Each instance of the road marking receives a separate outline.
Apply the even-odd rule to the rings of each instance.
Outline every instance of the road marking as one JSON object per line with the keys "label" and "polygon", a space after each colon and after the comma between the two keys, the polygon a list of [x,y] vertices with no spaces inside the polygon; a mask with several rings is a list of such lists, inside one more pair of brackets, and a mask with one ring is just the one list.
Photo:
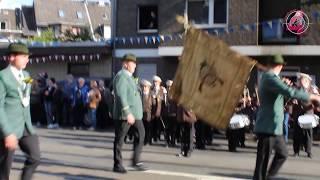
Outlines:
{"label": "road marking", "polygon": [[246,179],[231,177],[227,177],[219,176],[211,175],[213,176],[203,175],[191,174],[187,173],[175,172],[166,171],[152,170],[149,170],[145,171],[142,172],[146,173],[154,174],[165,175],[176,176],[185,177],[194,178],[198,180],[244,180]]}

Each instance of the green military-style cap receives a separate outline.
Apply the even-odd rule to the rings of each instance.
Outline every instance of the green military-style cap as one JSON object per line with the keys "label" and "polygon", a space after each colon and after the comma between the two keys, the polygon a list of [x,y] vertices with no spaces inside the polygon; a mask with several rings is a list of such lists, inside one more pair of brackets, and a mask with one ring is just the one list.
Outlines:
{"label": "green military-style cap", "polygon": [[11,54],[25,54],[29,55],[30,53],[28,48],[25,44],[21,43],[11,43],[8,47],[8,52],[9,56]]}
{"label": "green military-style cap", "polygon": [[277,54],[273,55],[273,57],[271,61],[272,64],[282,64],[282,65],[286,64],[282,55],[280,54]]}
{"label": "green military-style cap", "polygon": [[268,56],[266,60],[267,60],[266,63],[270,65],[284,65],[286,64],[281,54],[275,54],[271,56]]}
{"label": "green military-style cap", "polygon": [[137,60],[136,61],[136,56],[133,54],[128,53],[130,54],[125,54],[123,57],[122,61],[131,61],[136,62]]}

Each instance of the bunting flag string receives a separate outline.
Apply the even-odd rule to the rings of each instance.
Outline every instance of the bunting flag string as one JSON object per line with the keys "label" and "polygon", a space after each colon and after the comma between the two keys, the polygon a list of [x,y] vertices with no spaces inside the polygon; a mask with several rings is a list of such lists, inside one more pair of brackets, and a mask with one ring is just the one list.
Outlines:
{"label": "bunting flag string", "polygon": [[[258,23],[257,22],[249,24],[232,25],[224,27],[218,27],[214,28],[202,29],[215,36],[221,36],[225,34],[229,35],[230,33],[239,32],[256,32],[259,26],[266,32],[262,32],[270,36],[274,36],[280,30],[282,33],[282,29],[285,25],[285,19],[279,18],[280,19],[275,19]],[[154,35],[156,34],[141,36],[115,37],[101,42],[106,44],[112,46],[116,44],[121,45],[146,45],[154,45],[169,41],[182,40],[184,37],[184,33],[173,33],[171,34],[162,34]],[[56,55],[58,54],[44,57],[32,57],[31,63],[39,63],[40,61],[44,62],[48,60],[50,61],[54,60],[71,61],[85,60],[87,59],[91,61],[101,59],[101,56],[92,54],[85,55],[81,54],[77,55]],[[9,42],[24,42],[31,46],[44,46],[61,46],[61,42],[52,42],[46,43],[42,42],[28,41],[25,38],[20,40],[9,40]],[[320,11],[311,11],[310,14],[311,23],[316,23],[320,24]],[[0,56],[0,60],[5,60],[9,59],[5,56]]]}

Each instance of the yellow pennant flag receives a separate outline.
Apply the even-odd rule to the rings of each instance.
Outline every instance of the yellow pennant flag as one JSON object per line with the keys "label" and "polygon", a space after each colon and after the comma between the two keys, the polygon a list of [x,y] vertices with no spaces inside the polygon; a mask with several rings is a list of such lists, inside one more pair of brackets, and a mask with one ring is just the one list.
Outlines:
{"label": "yellow pennant flag", "polygon": [[198,117],[216,128],[225,128],[228,126],[236,106],[238,103],[246,83],[247,83],[250,73],[256,62],[248,57],[240,55],[240,54],[230,49],[227,44],[215,37],[209,35],[200,30],[190,28],[187,32],[182,56],[177,70],[175,76],[173,86],[171,90],[172,97],[180,104],[189,109],[192,109]]}

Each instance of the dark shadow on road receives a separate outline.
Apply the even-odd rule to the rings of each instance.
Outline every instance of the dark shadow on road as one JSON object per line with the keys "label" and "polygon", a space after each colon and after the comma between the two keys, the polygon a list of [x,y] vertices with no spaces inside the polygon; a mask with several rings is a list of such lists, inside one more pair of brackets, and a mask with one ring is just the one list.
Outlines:
{"label": "dark shadow on road", "polygon": [[113,140],[103,139],[86,138],[81,138],[76,136],[74,137],[66,137],[46,135],[42,135],[39,137],[45,138],[59,140],[74,140],[83,141],[96,142],[109,143],[113,143]]}
{"label": "dark shadow on road", "polygon": [[227,177],[237,178],[246,179],[252,179],[252,175],[244,174],[240,174],[234,173],[230,174],[222,173],[210,173],[210,175],[220,176]]}
{"label": "dark shadow on road", "polygon": [[[114,178],[110,178],[94,176],[82,174],[72,175],[68,173],[57,173],[42,171],[37,170],[35,174],[44,175],[48,175],[56,177],[62,177],[66,180],[117,180]],[[13,168],[11,169],[16,170],[20,171],[21,170],[17,168]]]}
{"label": "dark shadow on road", "polygon": [[[69,133],[58,131],[50,131],[49,134],[60,135],[70,136],[83,137],[97,138],[114,139],[114,136],[112,135],[102,135],[86,134],[81,134],[75,131],[72,131]],[[98,132],[101,133],[106,133],[104,132]],[[91,131],[86,131],[89,132]]]}
{"label": "dark shadow on road", "polygon": [[[227,177],[236,178],[248,179],[252,179],[252,175],[243,174],[231,173],[233,174],[219,173],[210,173],[210,175],[214,175]],[[291,179],[282,177],[277,177],[272,179],[273,180],[293,180],[295,179]]]}

